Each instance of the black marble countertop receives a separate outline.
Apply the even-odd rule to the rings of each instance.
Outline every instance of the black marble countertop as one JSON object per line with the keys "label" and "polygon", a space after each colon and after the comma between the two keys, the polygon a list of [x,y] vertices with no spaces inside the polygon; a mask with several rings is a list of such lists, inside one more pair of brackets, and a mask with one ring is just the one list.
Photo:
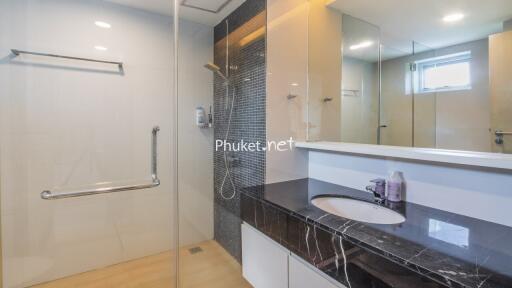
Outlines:
{"label": "black marble countertop", "polygon": [[[310,178],[246,188],[241,192],[247,196],[278,208],[287,213],[339,236],[353,244],[383,257],[448,287],[462,287],[479,288],[512,287],[512,228],[485,221],[406,202],[397,203],[385,203],[384,205],[404,215],[406,219],[405,223],[389,225],[372,224],[355,221],[327,213],[312,205],[311,199],[320,195],[334,195],[345,196],[373,202],[373,195],[362,191],[311,179]],[[462,197],[460,205],[465,205]],[[493,209],[484,206],[483,209]]]}

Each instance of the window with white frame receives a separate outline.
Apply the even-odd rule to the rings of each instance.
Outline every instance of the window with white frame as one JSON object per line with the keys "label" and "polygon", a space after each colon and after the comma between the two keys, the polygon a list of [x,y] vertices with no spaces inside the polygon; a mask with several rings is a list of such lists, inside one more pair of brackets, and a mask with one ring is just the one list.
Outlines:
{"label": "window with white frame", "polygon": [[464,90],[471,89],[471,67],[470,63],[471,59],[471,51],[461,53],[453,54],[440,57],[426,59],[415,62],[418,85],[418,92],[423,93],[445,91]]}

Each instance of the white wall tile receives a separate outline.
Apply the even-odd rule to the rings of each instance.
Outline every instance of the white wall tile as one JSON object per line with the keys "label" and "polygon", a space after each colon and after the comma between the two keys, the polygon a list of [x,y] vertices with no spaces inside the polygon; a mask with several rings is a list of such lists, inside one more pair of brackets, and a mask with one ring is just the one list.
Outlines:
{"label": "white wall tile", "polygon": [[[0,1],[0,4],[0,157],[0,177],[4,287],[21,287],[77,273],[168,250],[173,246],[171,169],[172,47],[171,18],[156,14],[152,14],[97,0],[42,0]],[[162,184],[156,189],[46,202],[38,194],[45,189],[65,190],[88,187],[95,183],[112,182],[122,184],[149,180],[151,128],[160,124],[159,145],[159,174]],[[116,67],[42,57],[22,56],[11,60],[9,48],[118,61],[125,62],[124,75],[111,73]],[[93,24],[98,19],[112,24],[112,29],[101,29]],[[109,51],[94,51],[94,45],[107,46]]]}
{"label": "white wall tile", "polygon": [[213,61],[213,27],[182,21],[180,33],[180,56],[181,60],[178,67],[181,75],[179,85],[180,104],[179,115],[179,150],[178,163],[179,167],[180,215],[180,245],[189,245],[213,239],[213,160],[213,128],[198,128],[195,120],[195,109],[200,106],[204,108],[208,115],[209,107],[213,105],[213,73],[202,66]]}

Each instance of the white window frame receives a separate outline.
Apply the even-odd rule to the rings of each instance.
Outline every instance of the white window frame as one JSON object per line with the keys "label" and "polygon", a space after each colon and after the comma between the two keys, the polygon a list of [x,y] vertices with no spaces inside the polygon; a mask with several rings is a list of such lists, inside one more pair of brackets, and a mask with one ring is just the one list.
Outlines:
{"label": "white window frame", "polygon": [[[451,91],[465,90],[469,90],[472,88],[471,81],[471,51],[466,51],[459,53],[446,55],[441,57],[431,58],[423,60],[417,61],[414,63],[416,72],[417,86],[418,87],[417,92],[422,93],[429,93]],[[467,85],[455,86],[451,86],[441,87],[433,89],[425,88],[424,83],[425,79],[424,78],[425,70],[431,67],[438,66],[450,65],[460,63],[462,63],[466,61],[469,65],[470,83]]]}

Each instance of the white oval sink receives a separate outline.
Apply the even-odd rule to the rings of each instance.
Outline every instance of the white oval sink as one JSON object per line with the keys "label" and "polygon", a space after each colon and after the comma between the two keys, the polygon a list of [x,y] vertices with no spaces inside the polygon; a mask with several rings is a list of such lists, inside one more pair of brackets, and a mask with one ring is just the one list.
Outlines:
{"label": "white oval sink", "polygon": [[398,213],[390,209],[374,204],[349,198],[331,197],[319,197],[312,200],[312,204],[322,210],[329,213],[342,217],[358,221],[376,224],[398,224],[405,221],[405,217]]}

